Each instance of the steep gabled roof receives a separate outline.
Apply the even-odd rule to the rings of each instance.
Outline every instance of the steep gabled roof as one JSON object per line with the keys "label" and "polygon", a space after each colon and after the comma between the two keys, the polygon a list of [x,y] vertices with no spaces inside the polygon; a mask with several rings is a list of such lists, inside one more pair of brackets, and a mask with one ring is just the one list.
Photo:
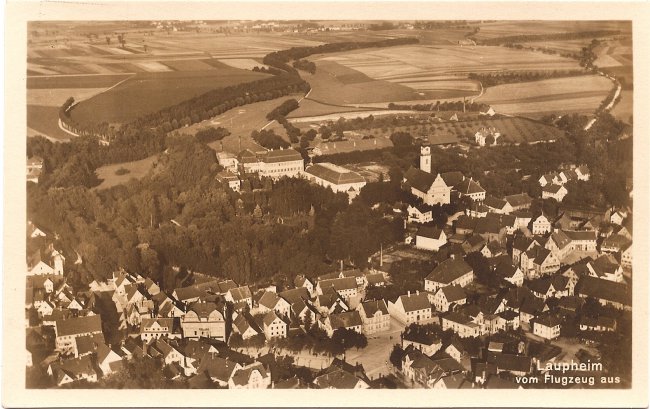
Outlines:
{"label": "steep gabled roof", "polygon": [[62,320],[56,320],[56,330],[57,336],[66,336],[70,335],[74,336],[80,334],[89,333],[102,332],[101,319],[100,315],[94,315],[82,317],[70,318]]}
{"label": "steep gabled roof", "polygon": [[426,278],[426,280],[437,282],[445,284],[449,284],[453,281],[473,271],[472,267],[463,260],[464,259],[454,257],[446,260],[435,268],[433,270]]}
{"label": "steep gabled roof", "polygon": [[442,291],[444,295],[446,300],[451,303],[456,302],[463,299],[466,299],[467,295],[462,287],[458,285],[451,285],[443,287],[438,291]]}
{"label": "steep gabled roof", "polygon": [[360,315],[358,311],[354,310],[355,311],[344,312],[336,314],[332,314],[329,316],[330,324],[333,330],[340,328],[348,328],[362,325],[362,320]]}
{"label": "steep gabled roof", "polygon": [[456,188],[459,185],[465,180],[465,177],[461,172],[457,171],[450,171],[452,172],[448,172],[442,173],[440,175],[444,181],[447,186],[451,186]]}
{"label": "steep gabled roof", "polygon": [[362,302],[361,306],[366,317],[368,318],[372,318],[376,312],[380,311],[383,316],[389,314],[386,303],[383,299],[379,300],[375,300]]}
{"label": "steep gabled roof", "polygon": [[582,276],[576,285],[575,290],[576,294],[619,303],[625,305],[630,306],[632,300],[630,291],[627,285],[589,276]]}
{"label": "steep gabled roof", "polygon": [[429,303],[427,295],[424,293],[415,294],[411,293],[410,295],[401,295],[399,298],[406,312],[417,311],[431,308],[431,304]]}
{"label": "steep gabled roof", "polygon": [[412,187],[422,192],[427,192],[435,180],[436,176],[430,173],[424,171],[415,167],[411,167],[405,174],[404,176],[410,185]]}
{"label": "steep gabled roof", "polygon": [[457,186],[456,185],[456,189],[462,194],[468,194],[485,193],[485,189],[484,189],[476,182],[470,178],[471,179],[466,179]]}
{"label": "steep gabled roof", "polygon": [[417,236],[419,236],[434,239],[439,240],[443,232],[442,230],[436,227],[427,226],[423,226],[419,228],[417,232]]}
{"label": "steep gabled roof", "polygon": [[521,193],[521,194],[510,195],[505,197],[505,200],[513,207],[524,206],[528,206],[532,203],[532,199],[529,195],[525,193]]}

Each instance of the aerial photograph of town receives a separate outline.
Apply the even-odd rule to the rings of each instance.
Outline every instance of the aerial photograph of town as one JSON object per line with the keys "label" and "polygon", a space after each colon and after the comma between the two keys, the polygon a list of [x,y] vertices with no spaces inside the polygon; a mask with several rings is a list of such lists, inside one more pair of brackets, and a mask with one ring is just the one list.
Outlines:
{"label": "aerial photograph of town", "polygon": [[13,352],[26,369],[25,389],[624,389],[632,388],[633,142],[633,56],[632,21],[466,20],[266,20],[31,21],[27,24],[26,119],[26,248],[25,299],[25,348]]}

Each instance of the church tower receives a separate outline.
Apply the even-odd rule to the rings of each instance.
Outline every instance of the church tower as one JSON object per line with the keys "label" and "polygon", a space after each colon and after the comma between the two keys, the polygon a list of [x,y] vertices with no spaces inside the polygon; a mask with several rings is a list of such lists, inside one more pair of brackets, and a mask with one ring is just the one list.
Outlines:
{"label": "church tower", "polygon": [[430,173],[431,173],[431,151],[430,147],[426,146],[422,146],[421,148],[420,161],[420,169],[425,172]]}

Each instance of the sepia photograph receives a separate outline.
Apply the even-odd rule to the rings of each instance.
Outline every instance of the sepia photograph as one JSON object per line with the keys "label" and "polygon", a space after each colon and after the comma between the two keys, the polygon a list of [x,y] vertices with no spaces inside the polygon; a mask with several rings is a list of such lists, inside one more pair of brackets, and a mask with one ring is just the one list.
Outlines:
{"label": "sepia photograph", "polygon": [[[646,335],[632,336],[636,325],[647,331],[647,316],[637,316],[636,307],[647,311],[647,266],[637,267],[648,244],[634,239],[633,222],[648,204],[634,206],[635,190],[635,80],[648,81],[634,66],[637,23],[627,19],[580,18],[559,14],[553,19],[518,19],[467,14],[467,18],[406,17],[302,18],[249,17],[161,18],[142,12],[131,18],[28,18],[23,26],[24,114],[18,124],[16,159],[27,179],[14,181],[24,193],[22,229],[8,238],[23,256],[14,275],[12,317],[21,327],[21,346],[11,352],[26,394],[76,392],[170,389],[282,389],[343,389],[439,390],[457,397],[502,388],[543,394],[584,391],[629,391],[644,378],[634,378],[633,366],[646,362]],[[632,297],[640,285],[642,298]]]}

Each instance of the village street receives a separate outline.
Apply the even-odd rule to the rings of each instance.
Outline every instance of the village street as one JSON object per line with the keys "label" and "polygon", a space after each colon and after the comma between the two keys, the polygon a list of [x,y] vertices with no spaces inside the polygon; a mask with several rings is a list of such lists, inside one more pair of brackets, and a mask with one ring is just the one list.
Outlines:
{"label": "village street", "polygon": [[400,343],[400,335],[405,326],[391,316],[390,324],[390,328],[386,331],[369,335],[367,347],[359,350],[353,349],[347,351],[345,355],[346,361],[351,364],[361,363],[362,364],[369,378],[373,379],[390,373],[389,366],[390,366],[389,357],[395,343]]}

